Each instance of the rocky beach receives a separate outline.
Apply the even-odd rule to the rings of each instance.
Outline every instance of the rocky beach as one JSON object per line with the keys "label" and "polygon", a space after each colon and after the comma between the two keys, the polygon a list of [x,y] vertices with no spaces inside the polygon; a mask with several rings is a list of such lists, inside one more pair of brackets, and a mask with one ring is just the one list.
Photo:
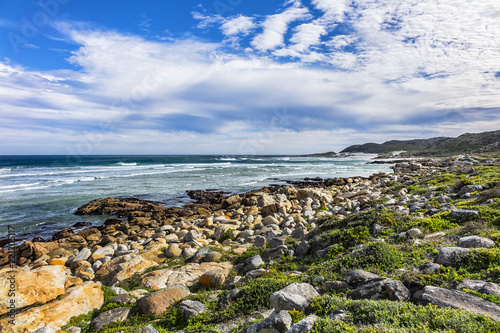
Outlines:
{"label": "rocky beach", "polygon": [[81,223],[53,234],[50,240],[40,238],[0,251],[0,326],[2,332],[303,332],[500,332],[500,187],[500,159],[493,155],[393,161],[392,172],[375,173],[368,177],[309,178],[232,195],[219,191],[192,191],[187,194],[195,201],[180,207],[165,207],[157,202],[132,198],[100,198],[78,208],[74,214],[81,216],[110,215],[103,225]]}

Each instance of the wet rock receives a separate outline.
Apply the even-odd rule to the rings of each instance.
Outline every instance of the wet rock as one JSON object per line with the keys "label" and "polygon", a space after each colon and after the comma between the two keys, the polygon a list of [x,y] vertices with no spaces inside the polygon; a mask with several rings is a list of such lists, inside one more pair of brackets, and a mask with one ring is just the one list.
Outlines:
{"label": "wet rock", "polygon": [[91,321],[91,325],[97,333],[101,330],[103,326],[113,323],[122,322],[126,320],[130,312],[131,308],[125,307],[121,308],[117,308],[104,312],[100,314],[95,318]]}
{"label": "wet rock", "polygon": [[493,247],[495,246],[495,242],[490,239],[477,236],[469,236],[465,237],[461,237],[458,242],[458,246],[460,247],[467,248],[488,248]]}
{"label": "wet rock", "polygon": [[137,301],[137,305],[139,310],[142,314],[149,315],[158,315],[164,313],[171,305],[180,300],[190,295],[189,289],[184,285],[178,284],[153,293],[141,298]]}
{"label": "wet rock", "polygon": [[423,305],[432,304],[441,308],[446,307],[450,307],[456,309],[462,309],[468,312],[479,314],[490,318],[495,321],[500,321],[500,307],[494,303],[482,299],[476,296],[466,293],[460,291],[443,289],[438,287],[426,286],[423,290],[422,294],[419,297],[419,303]]}
{"label": "wet rock", "polygon": [[277,311],[286,310],[290,310],[305,311],[309,304],[311,300],[319,295],[313,286],[309,284],[305,283],[293,283],[282,289],[279,291],[272,294],[270,298],[270,303],[273,308]]}

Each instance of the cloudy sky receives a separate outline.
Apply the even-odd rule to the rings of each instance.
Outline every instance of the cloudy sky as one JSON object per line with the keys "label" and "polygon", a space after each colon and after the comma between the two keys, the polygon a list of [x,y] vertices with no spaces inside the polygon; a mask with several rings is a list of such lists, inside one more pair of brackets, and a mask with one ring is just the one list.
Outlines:
{"label": "cloudy sky", "polygon": [[500,2],[496,0],[261,0],[140,0],[41,0],[41,1],[0,1],[0,154],[287,154],[338,151],[351,144],[439,136],[455,136],[466,133],[500,129]]}

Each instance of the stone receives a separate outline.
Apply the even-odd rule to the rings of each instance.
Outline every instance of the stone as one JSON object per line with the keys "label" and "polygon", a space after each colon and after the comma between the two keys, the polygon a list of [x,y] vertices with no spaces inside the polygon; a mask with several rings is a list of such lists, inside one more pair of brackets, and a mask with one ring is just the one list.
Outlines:
{"label": "stone", "polygon": [[27,306],[37,303],[45,303],[54,299],[58,296],[64,294],[65,290],[66,270],[63,266],[43,266],[32,270],[27,267],[18,268],[13,270],[6,268],[0,270],[0,315],[7,313],[9,310],[10,301],[13,297],[9,297],[11,286],[14,285],[15,293],[16,309],[21,309]]}
{"label": "stone", "polygon": [[21,312],[16,315],[16,326],[9,324],[10,317],[0,319],[0,327],[2,327],[2,333],[6,333],[29,332],[38,328],[42,325],[55,329],[67,324],[72,317],[88,313],[89,312],[98,309],[103,305],[104,297],[100,284],[89,281],[69,289],[63,295],[61,300],[55,300],[47,304]]}
{"label": "stone", "polygon": [[346,281],[349,285],[356,286],[360,285],[368,281],[373,279],[380,278],[378,275],[362,270],[358,269],[350,272],[346,275]]}
{"label": "stone", "polygon": [[215,262],[221,260],[223,256],[221,253],[214,251],[210,251],[205,255],[204,260],[206,262]]}
{"label": "stone", "polygon": [[141,255],[126,255],[115,258],[109,262],[104,263],[95,274],[95,280],[101,282],[105,285],[110,286],[118,282],[120,282],[132,276],[137,273],[141,273],[148,268],[157,265],[154,261],[145,260]]}
{"label": "stone", "polygon": [[143,333],[160,333],[150,324],[138,330],[138,332]]}
{"label": "stone", "polygon": [[346,313],[342,310],[334,310],[327,315],[328,319],[332,320],[333,321],[339,321],[343,320],[347,317]]}
{"label": "stone", "polygon": [[492,240],[487,238],[483,238],[478,236],[469,236],[465,237],[461,237],[458,241],[458,245],[459,247],[468,248],[487,248],[494,247],[496,243]]}
{"label": "stone", "polygon": [[241,274],[245,274],[250,271],[259,268],[264,265],[264,261],[262,259],[260,255],[256,255],[249,258],[245,259],[243,263],[238,267],[238,269]]}
{"label": "stone", "polygon": [[462,187],[458,193],[459,196],[462,196],[466,194],[466,193],[470,193],[484,190],[482,185],[466,185]]}
{"label": "stone", "polygon": [[307,255],[311,247],[310,246],[307,241],[300,241],[297,245],[295,251],[295,255],[300,258],[301,258]]}
{"label": "stone", "polygon": [[321,291],[325,293],[331,291],[341,292],[344,293],[348,290],[350,286],[346,282],[336,281],[326,281],[322,283],[321,287]]}
{"label": "stone", "polygon": [[255,279],[264,275],[270,272],[268,271],[270,270],[263,269],[262,268],[258,269],[252,270],[246,273],[245,276],[246,279]]}
{"label": "stone", "polygon": [[180,303],[179,308],[180,312],[182,313],[185,319],[186,320],[187,320],[192,317],[196,316],[209,310],[207,308],[203,303],[197,301],[185,300]]}
{"label": "stone", "polygon": [[478,216],[480,215],[478,211],[471,210],[457,209],[452,209],[451,212],[450,216],[453,218],[458,219],[468,219],[476,217],[480,217]]}
{"label": "stone", "polygon": [[388,295],[389,300],[393,301],[397,301],[404,302],[409,300],[411,296],[409,290],[399,281],[393,280],[389,280],[384,283],[384,286],[386,291]]}
{"label": "stone", "polygon": [[212,251],[210,247],[208,246],[204,246],[206,247],[201,248],[198,250],[196,252],[193,256],[192,259],[193,262],[198,263],[204,261],[206,254]]}
{"label": "stone", "polygon": [[442,248],[441,248],[438,255],[435,260],[435,263],[445,266],[456,266],[457,262],[458,261],[459,261],[461,257],[468,253],[470,250],[466,248],[456,247],[444,247]]}
{"label": "stone", "polygon": [[284,333],[290,328],[292,324],[292,320],[291,316],[288,311],[282,310],[284,311],[275,311],[267,318],[259,322],[253,324],[248,327],[243,331],[246,333]]}
{"label": "stone", "polygon": [[453,290],[449,290],[441,288],[429,286],[426,286],[423,290],[419,297],[419,303],[423,305],[432,304],[441,308],[448,307],[456,309],[462,309],[468,312],[486,316],[495,321],[500,321],[500,307],[494,303],[482,299],[474,295],[459,291]]}
{"label": "stone", "polygon": [[263,261],[268,261],[273,260],[287,253],[288,249],[286,245],[282,245],[277,248],[273,249],[269,249],[264,251],[260,253],[260,255]]}
{"label": "stone", "polygon": [[314,327],[315,322],[320,318],[315,315],[309,315],[301,320],[295,324],[288,330],[287,329],[286,333],[307,333],[312,331]]}
{"label": "stone", "polygon": [[67,327],[66,332],[69,333],[81,333],[81,329],[82,328],[73,326],[68,328]]}
{"label": "stone", "polygon": [[297,239],[302,239],[307,233],[307,229],[304,227],[298,227],[292,232],[291,237]]}
{"label": "stone", "polygon": [[55,330],[53,328],[47,327],[43,327],[41,328],[40,328],[36,330],[31,332],[32,333],[55,333]]}
{"label": "stone", "polygon": [[190,291],[186,286],[182,284],[176,284],[178,285],[171,286],[156,292],[150,294],[139,299],[136,304],[139,310],[142,314],[149,315],[158,315],[164,313],[171,305],[180,300],[190,295]]}
{"label": "stone", "polygon": [[275,237],[269,240],[268,245],[272,248],[276,248],[283,245],[286,245],[286,237],[281,236],[279,237]]}
{"label": "stone", "polygon": [[184,241],[187,242],[189,242],[195,239],[203,238],[202,234],[199,231],[195,230],[190,230],[184,237]]}
{"label": "stone", "polygon": [[136,299],[132,297],[127,294],[121,294],[123,295],[119,295],[112,298],[107,302],[111,303],[115,303],[121,305],[123,305],[136,302]]}
{"label": "stone", "polygon": [[111,288],[117,295],[128,294],[126,293],[128,292],[123,289],[119,287],[113,286]]}
{"label": "stone", "polygon": [[224,270],[224,274],[227,276],[234,266],[229,262],[215,263],[209,262],[211,263],[203,263],[199,264],[193,263],[185,265],[179,268],[169,268],[161,270],[157,270],[144,275],[140,285],[146,287],[156,290],[162,289],[166,287],[178,284],[183,284],[187,286],[191,286],[199,281],[200,277],[207,272],[213,271]]}
{"label": "stone", "polygon": [[86,260],[92,255],[91,250],[87,248],[82,248],[79,252],[75,257],[73,260],[73,261]]}
{"label": "stone", "polygon": [[457,290],[468,289],[479,292],[483,294],[496,296],[500,296],[500,286],[497,284],[480,280],[464,280],[457,286]]}
{"label": "stone", "polygon": [[386,278],[382,278],[380,277],[369,280],[364,283],[360,285],[355,289],[347,294],[347,298],[357,300],[364,299],[368,299],[375,300],[382,299],[385,291],[385,283],[389,280]]}
{"label": "stone", "polygon": [[115,251],[110,247],[106,247],[108,246],[97,249],[90,257],[90,261],[93,262],[94,262],[97,260],[106,256],[113,256]]}
{"label": "stone", "polygon": [[182,250],[177,243],[171,243],[165,251],[165,255],[169,258],[177,257],[181,256],[182,252]]}
{"label": "stone", "polygon": [[91,321],[91,325],[97,333],[101,330],[103,326],[114,323],[121,322],[126,320],[130,312],[131,308],[127,307],[123,307],[121,308],[117,308],[103,312]]}
{"label": "stone", "polygon": [[292,310],[294,309],[298,311],[304,312],[309,305],[311,300],[319,295],[318,293],[312,285],[305,283],[292,283],[286,287],[274,293],[270,297],[270,304],[276,311],[287,310]]}
{"label": "stone", "polygon": [[425,273],[437,273],[441,268],[441,266],[440,265],[435,263],[427,262],[418,267],[418,270]]}
{"label": "stone", "polygon": [[406,232],[408,238],[414,239],[423,238],[423,234],[421,230],[418,228],[412,228]]}
{"label": "stone", "polygon": [[200,277],[199,282],[202,286],[208,288],[212,288],[221,287],[224,283],[226,279],[227,275],[227,271],[223,269],[218,269],[220,270],[215,270],[209,271],[205,273]]}
{"label": "stone", "polygon": [[230,306],[235,303],[240,296],[243,294],[241,290],[242,289],[236,288],[232,290],[221,300],[220,305],[223,310],[227,309]]}

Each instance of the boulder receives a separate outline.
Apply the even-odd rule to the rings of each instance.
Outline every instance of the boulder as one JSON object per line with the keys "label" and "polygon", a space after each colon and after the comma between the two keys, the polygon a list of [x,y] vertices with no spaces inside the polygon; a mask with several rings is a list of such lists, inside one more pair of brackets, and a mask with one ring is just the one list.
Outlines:
{"label": "boulder", "polygon": [[181,256],[182,252],[182,250],[177,243],[171,243],[167,249],[166,248],[165,255],[169,258],[177,257]]}
{"label": "boulder", "polygon": [[273,293],[270,298],[270,302],[271,306],[277,311],[286,310],[292,310],[294,309],[298,311],[304,312],[309,305],[312,299],[320,295],[318,293],[312,285],[305,283],[293,283],[277,292]]}
{"label": "boulder", "polygon": [[375,300],[382,299],[386,290],[385,288],[385,284],[388,280],[387,278],[383,278],[379,277],[380,278],[375,278],[368,281],[362,284],[352,291],[347,294],[347,298],[357,300],[364,299],[368,299]]}
{"label": "boulder", "polygon": [[150,324],[138,330],[138,332],[143,333],[160,333]]}
{"label": "boulder", "polygon": [[435,263],[445,266],[456,266],[456,265],[464,255],[466,255],[470,250],[466,248],[456,247],[444,247],[442,248],[441,248],[438,255],[435,260]]}
{"label": "boulder", "polygon": [[121,305],[129,304],[131,303],[135,303],[136,301],[136,299],[132,297],[127,294],[122,294],[112,298],[107,302],[111,303],[115,303]]}
{"label": "boulder", "polygon": [[16,326],[9,324],[10,317],[7,317],[0,320],[0,325],[2,333],[7,333],[28,332],[39,328],[42,324],[51,328],[56,329],[68,323],[71,318],[75,316],[81,315],[100,308],[104,300],[104,296],[100,284],[89,281],[75,287],[69,288],[60,300],[55,300],[50,303],[16,314]]}
{"label": "boulder", "polygon": [[264,251],[260,253],[260,256],[263,261],[268,261],[273,260],[281,256],[286,254],[288,251],[288,249],[286,245],[282,245],[274,249],[269,249]]}
{"label": "boulder", "polygon": [[288,311],[283,310],[281,311],[275,311],[267,318],[262,321],[253,324],[247,327],[244,331],[244,333],[284,333],[290,328],[292,324],[292,320],[291,316]]}
{"label": "boulder", "polygon": [[311,247],[308,243],[307,241],[300,241],[297,245],[295,251],[295,255],[300,258],[301,258],[307,255]]}
{"label": "boulder", "polygon": [[457,209],[452,209],[451,212],[450,216],[453,218],[458,219],[470,219],[475,217],[479,217],[479,215],[480,215],[478,211],[471,210]]}
{"label": "boulder", "polygon": [[393,301],[397,301],[404,302],[409,300],[411,296],[411,295],[408,289],[399,281],[393,280],[389,280],[384,283],[384,286],[386,291],[388,295],[389,300]]}
{"label": "boulder", "polygon": [[103,312],[91,321],[91,325],[97,333],[101,330],[103,326],[114,323],[118,322],[122,322],[126,320],[130,312],[131,308],[127,307],[123,307],[121,308],[117,308]]}
{"label": "boulder", "polygon": [[230,262],[214,263],[211,262],[207,263],[195,264],[197,263],[188,264],[179,268],[170,268],[154,271],[145,275],[144,276],[140,284],[145,287],[151,288],[157,290],[170,286],[178,284],[183,284],[187,286],[191,286],[199,281],[200,277],[204,274],[211,271],[223,270],[226,277],[234,266]]}
{"label": "boulder", "polygon": [[242,264],[238,266],[238,270],[241,274],[245,274],[250,271],[258,268],[264,265],[264,261],[262,259],[260,255],[256,255],[249,258],[245,259],[243,263]]}
{"label": "boulder", "polygon": [[209,271],[205,273],[200,277],[199,282],[203,287],[210,288],[214,288],[221,287],[224,283],[229,272],[227,270],[223,269],[217,269],[219,270],[215,270]]}
{"label": "boulder", "polygon": [[494,247],[496,243],[492,240],[487,238],[483,238],[478,236],[469,236],[465,237],[461,237],[458,242],[458,246],[460,247],[467,248],[487,248]]}
{"label": "boulder", "polygon": [[442,308],[443,307],[450,307],[456,309],[462,309],[468,312],[486,316],[495,321],[500,321],[500,307],[494,303],[482,299],[474,295],[459,291],[453,290],[449,290],[441,288],[429,286],[426,286],[423,290],[419,297],[419,303],[423,305],[432,304]]}
{"label": "boulder", "polygon": [[120,282],[132,276],[137,273],[141,273],[148,268],[156,265],[156,263],[145,259],[139,255],[123,255],[103,264],[95,274],[95,280],[101,282],[105,285],[110,286],[118,282]]}
{"label": "boulder", "polygon": [[312,331],[314,327],[315,322],[320,318],[315,315],[309,315],[301,320],[295,324],[288,330],[287,329],[286,333],[307,333]]}
{"label": "boulder", "polygon": [[349,285],[353,286],[357,286],[362,284],[368,281],[379,277],[378,275],[359,269],[357,269],[350,272],[346,275],[346,281]]}
{"label": "boulder", "polygon": [[0,270],[0,306],[0,315],[7,313],[9,310],[10,301],[14,298],[8,296],[12,289],[15,293],[15,304],[17,310],[36,303],[46,303],[65,293],[66,269],[62,266],[43,266],[32,270],[27,267],[12,270],[8,269],[4,269]]}
{"label": "boulder", "polygon": [[171,286],[159,291],[153,293],[141,298],[137,301],[137,305],[139,310],[142,314],[149,315],[158,315],[163,313],[173,304],[179,300],[189,296],[190,292],[186,286],[182,284],[176,284],[178,285]]}
{"label": "boulder", "polygon": [[479,292],[483,294],[496,296],[500,296],[500,286],[497,284],[480,280],[463,280],[457,287],[458,290],[464,289],[468,289]]}
{"label": "boulder", "polygon": [[466,194],[466,193],[470,193],[484,190],[482,185],[466,185],[462,187],[458,193],[459,196],[462,196]]}
{"label": "boulder", "polygon": [[183,315],[186,321],[187,320],[192,317],[196,316],[209,310],[207,308],[203,303],[195,301],[187,300],[180,303],[179,308],[180,311]]}

